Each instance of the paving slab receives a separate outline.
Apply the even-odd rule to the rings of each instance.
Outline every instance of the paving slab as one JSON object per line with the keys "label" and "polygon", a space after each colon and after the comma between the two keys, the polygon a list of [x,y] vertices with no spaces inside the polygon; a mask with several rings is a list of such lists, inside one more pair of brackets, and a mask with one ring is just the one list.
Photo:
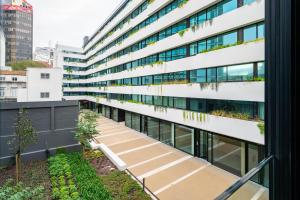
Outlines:
{"label": "paving slab", "polygon": [[127,142],[120,144],[111,146],[110,148],[114,153],[118,153],[128,150],[132,149],[153,143],[155,142],[148,140],[144,138],[139,138],[138,140],[134,140],[134,141]]}

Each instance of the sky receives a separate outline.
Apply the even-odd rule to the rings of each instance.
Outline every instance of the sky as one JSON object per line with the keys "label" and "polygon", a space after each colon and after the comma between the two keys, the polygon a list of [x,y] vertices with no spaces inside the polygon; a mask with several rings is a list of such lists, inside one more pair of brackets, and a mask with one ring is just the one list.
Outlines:
{"label": "sky", "polygon": [[33,27],[34,35],[33,43],[34,47],[45,47],[50,46],[54,47],[57,43],[67,45],[78,47],[82,47],[84,35],[91,36],[96,30],[122,1],[123,0],[27,0],[33,7],[34,23]]}

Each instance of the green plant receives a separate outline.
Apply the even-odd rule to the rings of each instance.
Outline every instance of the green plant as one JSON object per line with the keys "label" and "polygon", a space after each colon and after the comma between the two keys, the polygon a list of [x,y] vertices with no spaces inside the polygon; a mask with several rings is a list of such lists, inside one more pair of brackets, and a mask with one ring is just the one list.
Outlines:
{"label": "green plant", "polygon": [[103,184],[101,180],[97,175],[95,169],[90,166],[88,162],[84,159],[80,153],[71,153],[73,154],[68,154],[66,155],[70,165],[71,169],[71,170],[78,185],[78,191],[82,199],[89,199],[106,200],[110,200],[112,199],[110,194],[106,189]]}
{"label": "green plant", "polygon": [[260,121],[257,125],[257,126],[259,129],[261,134],[264,134],[265,132],[265,123],[262,121]]}
{"label": "green plant", "polygon": [[265,81],[265,78],[263,77],[256,77],[255,76],[254,81]]}
{"label": "green plant", "polygon": [[84,148],[89,146],[89,140],[93,139],[93,136],[99,132],[96,129],[96,120],[98,116],[99,115],[94,112],[90,111],[86,112],[84,112],[80,118],[80,119],[77,125],[77,129],[76,131],[75,138],[82,144],[83,148],[83,153],[84,151],[86,149]]}
{"label": "green plant", "polygon": [[152,4],[155,0],[147,0],[148,4],[148,5]]}
{"label": "green plant", "polygon": [[251,117],[246,113],[241,113],[232,111],[218,110],[214,110],[216,111],[212,111],[210,114],[217,116],[232,118],[234,118],[244,120],[251,120]]}
{"label": "green plant", "polygon": [[187,30],[188,29],[186,29],[179,31],[178,34],[180,37],[183,37],[185,33]]}
{"label": "green plant", "polygon": [[21,154],[25,149],[26,148],[32,144],[35,144],[37,141],[37,135],[36,131],[28,117],[27,112],[22,108],[21,108],[18,115],[17,122],[15,128],[15,132],[16,136],[12,138],[12,139],[8,141],[8,145],[10,146],[11,150],[15,152],[16,157],[16,181],[19,182],[21,171]]}
{"label": "green plant", "polygon": [[181,0],[181,1],[178,6],[180,8],[181,8],[190,1],[188,0]]}
{"label": "green plant", "polygon": [[13,181],[14,180],[10,179],[6,181],[6,183],[1,187],[0,188],[0,200],[26,200],[30,199],[33,200],[37,200],[44,199],[44,187],[42,186],[38,186],[34,188],[28,187],[27,187],[21,182],[20,182],[15,185],[14,186]]}

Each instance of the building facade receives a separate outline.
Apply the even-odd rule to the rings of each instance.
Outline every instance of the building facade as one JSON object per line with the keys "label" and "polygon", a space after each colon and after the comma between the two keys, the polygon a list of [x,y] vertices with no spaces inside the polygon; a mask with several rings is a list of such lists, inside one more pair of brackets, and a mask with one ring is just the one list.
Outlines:
{"label": "building facade", "polygon": [[0,28],[0,66],[5,66],[5,40],[4,33],[1,27]]}
{"label": "building facade", "polygon": [[7,63],[16,61],[21,60],[32,60],[33,35],[33,10],[31,5],[25,0],[1,0],[1,6],[2,24],[6,40],[6,61]]}
{"label": "building facade", "polygon": [[33,102],[54,101],[62,101],[62,79],[63,75],[62,74],[62,70],[59,68],[27,68],[26,73],[26,87],[18,90],[18,94],[17,99],[18,102]]}
{"label": "building facade", "polygon": [[55,64],[64,69],[63,91],[65,100],[81,100],[82,105],[97,110],[107,117],[115,120],[124,119],[127,126],[173,147],[197,157],[202,158],[219,167],[237,175],[241,176],[257,165],[264,157],[265,138],[264,133],[264,103],[265,99],[264,82],[265,67],[264,60],[264,38],[265,0],[203,0],[176,0],[160,1],[129,0],[124,2],[98,30],[81,49],[61,46],[56,47]]}
{"label": "building facade", "polygon": [[38,61],[46,63],[51,67],[53,67],[54,51],[54,49],[50,47],[36,47],[35,49],[34,56],[33,60],[36,61]]}
{"label": "building facade", "polygon": [[0,70],[0,102],[15,102],[17,101],[18,93],[19,90],[26,87],[26,72],[24,71],[16,71],[4,70]]}

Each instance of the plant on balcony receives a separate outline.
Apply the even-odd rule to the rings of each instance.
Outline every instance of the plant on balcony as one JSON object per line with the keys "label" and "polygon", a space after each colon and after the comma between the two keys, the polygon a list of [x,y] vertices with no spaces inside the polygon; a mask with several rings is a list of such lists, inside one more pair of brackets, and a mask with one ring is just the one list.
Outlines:
{"label": "plant on balcony", "polygon": [[147,46],[150,46],[156,44],[156,41],[151,41],[147,43]]}
{"label": "plant on balcony", "polygon": [[182,0],[182,2],[177,6],[180,8],[184,7],[183,6],[189,2],[189,0]]}
{"label": "plant on balcony", "polygon": [[147,0],[148,5],[152,4],[155,0]]}
{"label": "plant on balcony", "polygon": [[253,81],[258,81],[256,82],[265,81],[265,78],[261,77],[254,77]]}
{"label": "plant on balcony", "polygon": [[12,151],[15,152],[16,170],[16,179],[17,183],[18,183],[20,179],[21,169],[21,153],[29,146],[36,143],[38,139],[37,133],[30,120],[28,117],[27,112],[22,108],[21,108],[18,115],[17,122],[15,126],[15,137],[7,142]]}
{"label": "plant on balcony", "polygon": [[223,117],[234,118],[244,120],[252,120],[252,118],[246,113],[242,113],[231,111],[220,110],[216,110],[209,113],[212,115]]}
{"label": "plant on balcony", "polygon": [[167,108],[162,106],[156,106],[155,104],[154,109],[154,111],[157,112],[167,112]]}
{"label": "plant on balcony", "polygon": [[198,122],[205,122],[207,118],[205,113],[201,113],[190,111],[183,111],[183,117],[184,121],[189,120],[193,121],[196,120]]}
{"label": "plant on balcony", "polygon": [[264,134],[265,132],[265,123],[262,121],[260,121],[257,125],[257,126],[259,129],[261,134]]}
{"label": "plant on balcony", "polygon": [[185,33],[188,29],[184,29],[184,30],[179,31],[178,34],[180,37],[183,37]]}

